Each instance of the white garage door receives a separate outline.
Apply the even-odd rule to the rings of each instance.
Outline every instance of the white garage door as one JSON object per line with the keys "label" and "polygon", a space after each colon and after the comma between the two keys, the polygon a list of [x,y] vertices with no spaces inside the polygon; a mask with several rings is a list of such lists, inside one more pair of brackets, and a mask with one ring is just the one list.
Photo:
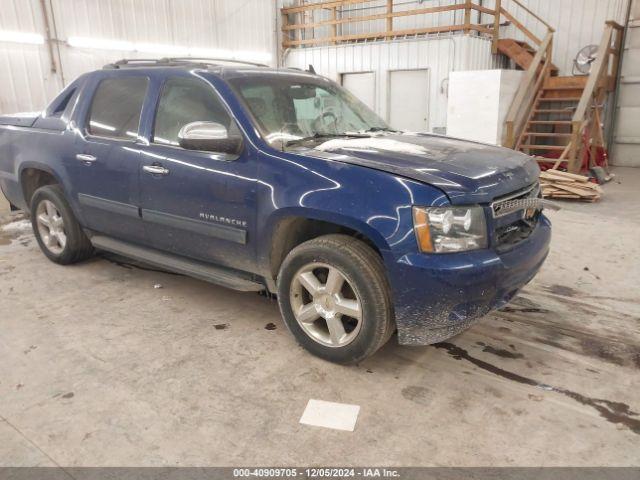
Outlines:
{"label": "white garage door", "polygon": [[413,70],[391,71],[389,79],[389,124],[393,127],[402,130],[420,132],[429,131],[428,117],[429,95],[429,69]]}
{"label": "white garage door", "polygon": [[341,77],[343,86],[347,89],[370,108],[375,111],[375,77],[373,72],[366,72],[364,73],[344,73]]}

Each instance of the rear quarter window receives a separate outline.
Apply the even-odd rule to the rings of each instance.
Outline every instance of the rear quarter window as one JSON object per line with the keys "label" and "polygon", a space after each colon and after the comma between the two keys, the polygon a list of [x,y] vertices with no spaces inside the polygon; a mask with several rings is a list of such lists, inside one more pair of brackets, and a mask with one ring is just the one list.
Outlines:
{"label": "rear quarter window", "polygon": [[89,116],[86,127],[88,134],[102,137],[133,140],[137,137],[141,114],[149,82],[148,77],[133,77],[111,78],[102,80],[96,90],[91,104]]}

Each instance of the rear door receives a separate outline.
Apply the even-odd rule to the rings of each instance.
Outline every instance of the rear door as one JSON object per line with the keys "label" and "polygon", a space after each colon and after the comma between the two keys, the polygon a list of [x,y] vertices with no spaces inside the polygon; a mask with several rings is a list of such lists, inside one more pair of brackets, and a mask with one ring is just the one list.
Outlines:
{"label": "rear door", "polygon": [[116,75],[100,79],[90,86],[91,100],[84,103],[83,110],[78,114],[75,154],[66,160],[66,170],[77,197],[83,224],[94,231],[125,240],[142,243],[146,238],[138,207],[140,154],[137,147],[140,119],[150,80],[146,76],[133,72],[120,72]]}
{"label": "rear door", "polygon": [[429,132],[429,69],[418,69],[416,70],[401,70],[389,72],[389,93],[388,118],[390,126],[401,130],[417,132]]}
{"label": "rear door", "polygon": [[142,147],[142,161],[140,167],[140,203],[149,243],[156,248],[181,255],[247,271],[253,269],[255,240],[251,235],[255,227],[256,201],[256,152],[245,143],[240,155],[182,149],[178,144],[178,131],[187,124],[199,121],[216,122],[226,127],[229,132],[238,132],[239,128],[222,98],[209,82],[195,75],[186,72],[168,77],[161,88],[153,121],[153,131],[148,134],[149,145]]}

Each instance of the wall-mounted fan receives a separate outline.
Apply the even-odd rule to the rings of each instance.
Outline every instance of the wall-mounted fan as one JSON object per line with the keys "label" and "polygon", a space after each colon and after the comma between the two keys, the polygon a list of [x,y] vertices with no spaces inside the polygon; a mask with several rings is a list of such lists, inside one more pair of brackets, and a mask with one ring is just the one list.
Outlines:
{"label": "wall-mounted fan", "polygon": [[598,45],[588,45],[581,49],[576,56],[573,63],[573,75],[587,75],[590,73],[592,65],[597,58]]}

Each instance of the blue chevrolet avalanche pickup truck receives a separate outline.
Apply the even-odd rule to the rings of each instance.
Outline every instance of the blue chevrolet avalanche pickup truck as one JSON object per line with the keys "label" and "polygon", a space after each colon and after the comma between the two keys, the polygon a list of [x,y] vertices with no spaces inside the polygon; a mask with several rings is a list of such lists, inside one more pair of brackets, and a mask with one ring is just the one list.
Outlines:
{"label": "blue chevrolet avalanche pickup truck", "polygon": [[298,70],[181,59],[166,59],[158,61],[121,61],[77,78],[41,113],[0,117],[0,188],[12,205],[29,213],[35,235],[44,254],[55,263],[69,264],[87,259],[98,248],[241,291],[266,291],[276,294],[284,321],[299,343],[316,356],[339,363],[356,363],[377,351],[397,331],[400,345],[426,345],[457,335],[483,315],[504,305],[537,273],[548,253],[551,229],[540,196],[538,167],[534,159],[511,150],[436,135],[395,131],[347,91],[326,78]]}

